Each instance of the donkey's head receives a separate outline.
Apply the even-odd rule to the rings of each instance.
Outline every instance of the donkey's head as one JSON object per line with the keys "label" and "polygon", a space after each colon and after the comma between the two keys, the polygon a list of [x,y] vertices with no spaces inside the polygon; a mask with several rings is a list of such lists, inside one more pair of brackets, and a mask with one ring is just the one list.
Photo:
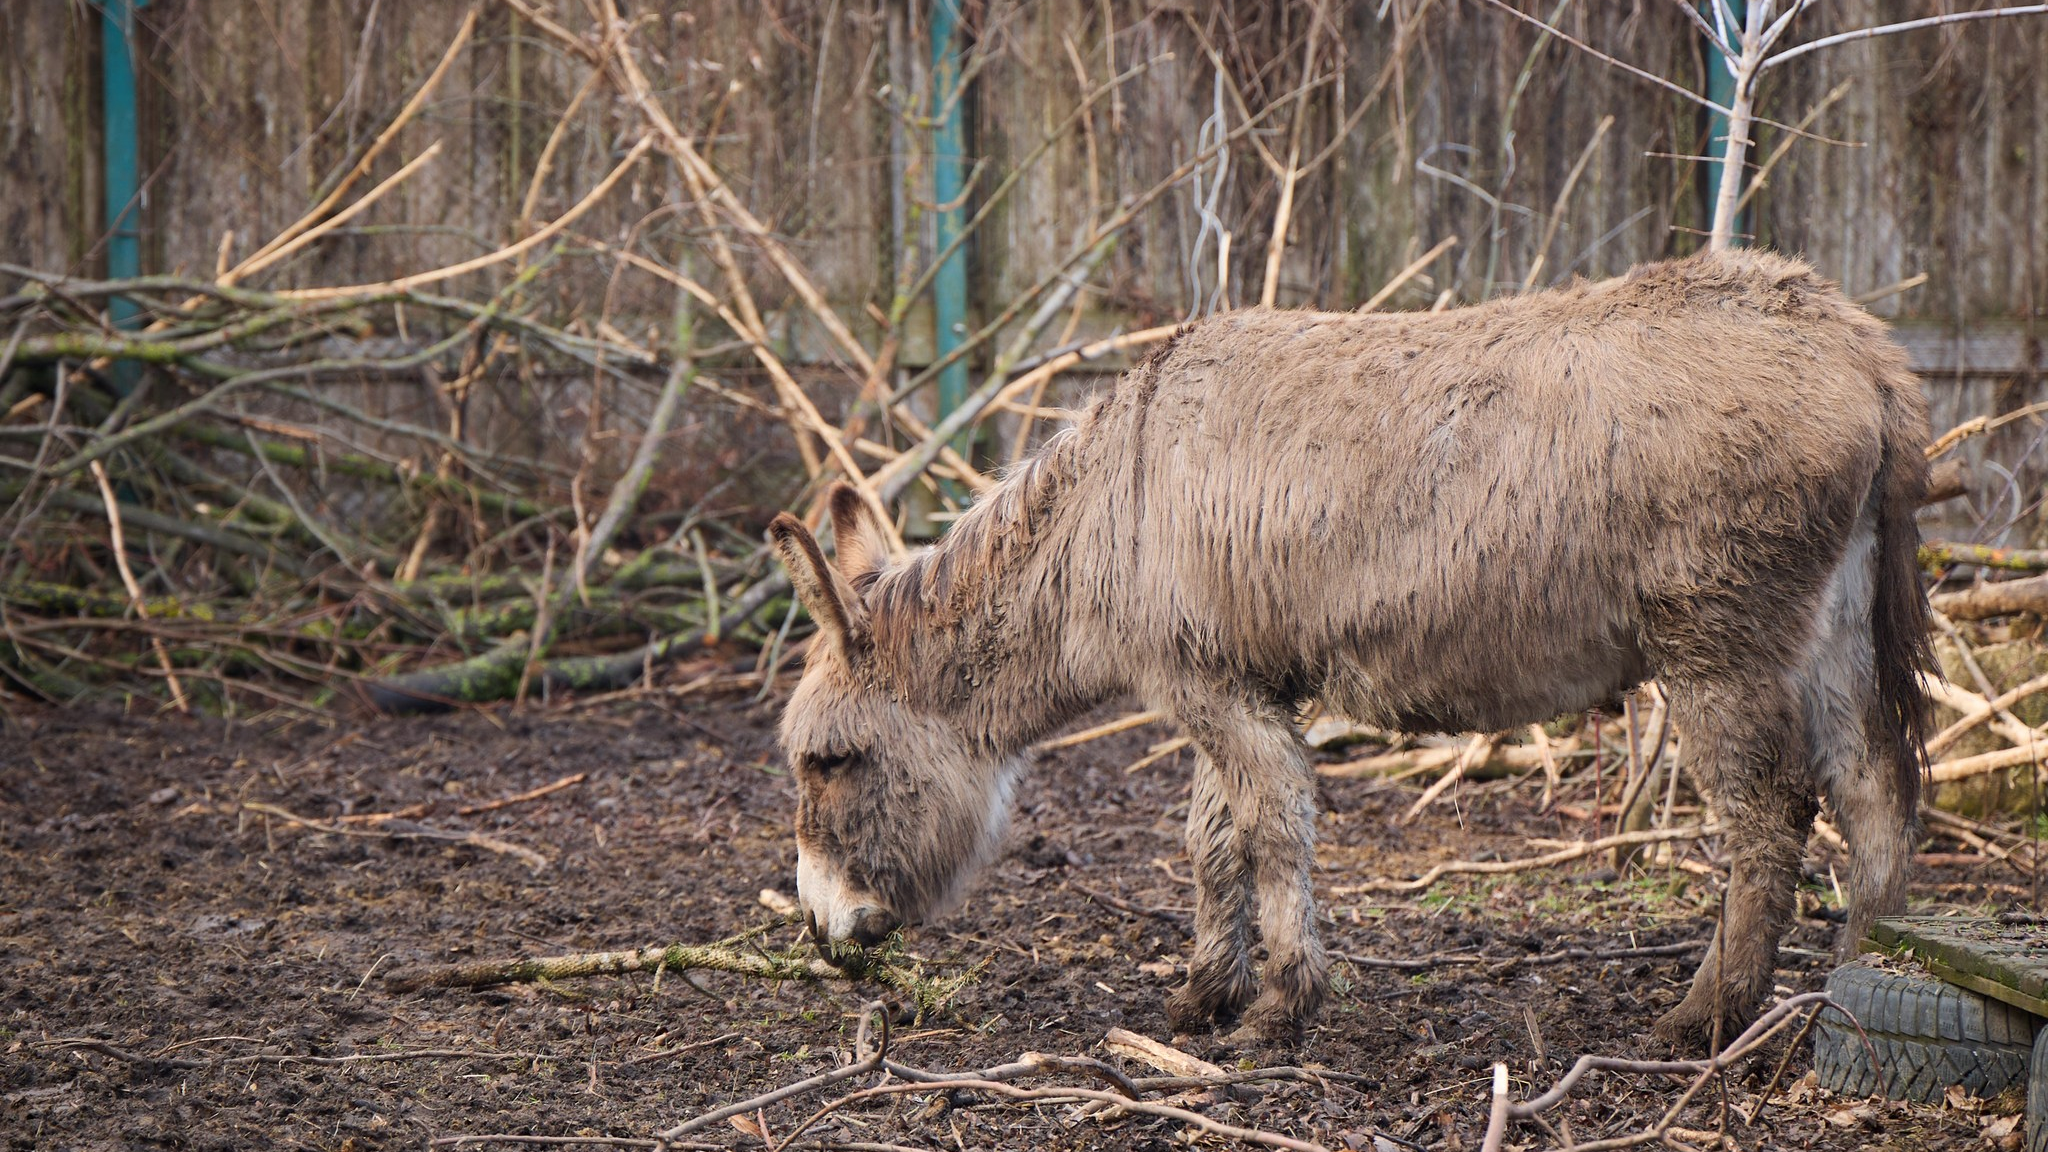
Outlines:
{"label": "donkey's head", "polygon": [[777,517],[769,529],[798,596],[819,628],[802,677],[783,715],[780,737],[797,784],[798,894],[814,937],[822,946],[847,941],[870,948],[896,928],[943,912],[958,900],[974,871],[994,854],[1003,829],[1012,774],[1004,758],[974,739],[956,719],[904,689],[919,671],[883,666],[883,654],[913,651],[912,645],[877,645],[876,629],[909,625],[875,617],[863,597],[887,555],[885,539],[858,492],[840,484],[830,498],[838,564],[827,563],[812,533],[788,513]]}

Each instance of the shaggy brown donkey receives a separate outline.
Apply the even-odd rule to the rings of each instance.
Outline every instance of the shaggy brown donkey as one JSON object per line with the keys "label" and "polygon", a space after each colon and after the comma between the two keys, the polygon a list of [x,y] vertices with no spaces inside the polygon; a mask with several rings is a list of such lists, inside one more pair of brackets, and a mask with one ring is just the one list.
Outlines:
{"label": "shaggy brown donkey", "polygon": [[[1595,705],[1654,675],[1669,692],[1693,774],[1728,831],[1730,875],[1722,938],[1659,1031],[1680,1040],[1747,1020],[1770,990],[1777,941],[1789,922],[1801,849],[1824,790],[1852,847],[1847,940],[1902,903],[1917,797],[1925,609],[1913,562],[1927,420],[1917,382],[1881,324],[1798,261],[1746,252],[1644,266],[1625,276],[1438,314],[1389,316],[1250,310],[1209,319],[1177,335],[978,504],[935,546],[893,565],[850,490],[832,499],[837,566],[793,517],[771,531],[820,633],[781,726],[798,787],[799,896],[821,940],[867,942],[949,906],[997,848],[1022,749],[1100,703],[1129,693],[1169,715],[1199,748],[1187,832],[1199,901],[1188,981],[1169,1001],[1172,1024],[1186,1031],[1240,1016],[1250,1039],[1289,1042],[1316,1013],[1328,979],[1310,888],[1316,789],[1289,719],[1309,700],[1361,721],[1413,731],[1500,730]],[[1270,958],[1254,979],[1254,916]]]}

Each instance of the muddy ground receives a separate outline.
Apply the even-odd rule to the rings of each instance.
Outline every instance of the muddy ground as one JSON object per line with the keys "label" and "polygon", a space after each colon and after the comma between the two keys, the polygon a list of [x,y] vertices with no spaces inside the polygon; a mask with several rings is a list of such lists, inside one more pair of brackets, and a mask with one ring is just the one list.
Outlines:
{"label": "muddy ground", "polygon": [[[718,939],[763,924],[770,948],[795,937],[758,899],[763,889],[793,890],[792,792],[772,739],[776,700],[661,696],[609,704],[259,728],[214,720],[15,708],[0,735],[0,1145],[10,1149],[420,1148],[445,1137],[498,1133],[642,1137],[717,1105],[829,1069],[846,1060],[861,990],[727,977],[622,976],[480,991],[388,992],[384,975],[444,962]],[[1488,957],[1409,971],[1339,963],[1334,999],[1297,1061],[1357,1076],[1197,1105],[1216,1119],[1352,1148],[1476,1149],[1484,1126],[1489,1064],[1508,1061],[1523,1095],[1584,1053],[1664,1058],[1648,1024],[1679,997],[1696,955],[1499,964],[1568,947],[1616,951],[1701,940],[1712,932],[1713,881],[1679,870],[1620,880],[1601,861],[1403,896],[1342,895],[1344,886],[1457,857],[1529,855],[1526,836],[1581,836],[1584,824],[1536,812],[1535,784],[1466,786],[1407,828],[1393,822],[1418,794],[1414,785],[1326,780],[1318,884],[1333,952],[1382,958]],[[896,1032],[895,1058],[931,1069],[980,1069],[1026,1052],[1095,1053],[1111,1026],[1170,1040],[1161,1003],[1186,952],[1191,889],[1179,841],[1186,763],[1124,770],[1164,733],[1150,728],[1046,756],[1023,786],[1009,847],[965,908],[913,935],[910,948],[937,974],[987,965],[946,1014]],[[1070,1107],[900,1098],[839,1112],[805,1137],[839,1147],[942,1149],[1183,1148],[1190,1129],[1166,1119],[1077,1120]],[[1793,1054],[1790,1097],[1743,1124],[1784,1045],[1741,1067],[1728,1086],[1729,1131],[1742,1148],[1986,1149],[1986,1110],[1862,1105],[1797,1086],[1808,1058]],[[1596,1078],[1562,1114],[1582,1140],[1643,1128],[1678,1092],[1669,1080]],[[414,829],[479,830],[548,862],[434,840],[308,831],[251,803],[322,821],[407,809]],[[2026,899],[2009,871],[1923,867],[1915,902],[2004,907]],[[1825,977],[1832,925],[1808,915],[1786,941],[1781,985],[1815,990]],[[770,1107],[751,1121],[777,1139],[826,1096]],[[467,815],[458,811],[578,774],[586,779],[536,800]],[[697,1137],[735,1148],[762,1148],[758,1135],[724,1122]],[[1184,1047],[1224,1064],[1239,1058],[1214,1040],[1183,1039]],[[1713,1127],[1722,1099],[1713,1091],[1684,1124]],[[1820,858],[1804,908],[1824,903],[1826,859]],[[1540,1131],[1517,1128],[1510,1146],[1554,1147]]]}

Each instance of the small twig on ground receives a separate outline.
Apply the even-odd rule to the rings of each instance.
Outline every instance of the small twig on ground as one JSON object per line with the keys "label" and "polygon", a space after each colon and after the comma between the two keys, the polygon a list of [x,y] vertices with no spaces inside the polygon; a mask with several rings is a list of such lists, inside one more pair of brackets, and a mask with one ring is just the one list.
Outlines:
{"label": "small twig on ground", "polygon": [[686,1053],[720,1045],[743,1037],[742,1033],[733,1032],[720,1035],[712,1038],[663,1049],[637,1056],[624,1062],[626,1066],[634,1066],[671,1058]]}
{"label": "small twig on ground", "polygon": [[459,808],[456,814],[466,816],[475,815],[535,800],[583,782],[587,777],[587,773],[576,773],[531,790],[489,802]]}
{"label": "small twig on ground", "polygon": [[1192,910],[1155,907],[1137,904],[1117,896],[1099,891],[1073,881],[1068,881],[1068,886],[1089,899],[1105,907],[1134,915],[1158,918],[1177,924],[1185,924]]}
{"label": "small twig on ground", "polygon": [[1776,1091],[1793,1057],[1802,1050],[1807,1036],[1817,1021],[1818,1016],[1829,1005],[1817,1002],[1806,1016],[1799,1029],[1776,1066],[1769,1082],[1759,1095],[1750,1115],[1745,1118],[1745,1123],[1753,1126]]}
{"label": "small twig on ground", "polygon": [[379,821],[370,829],[350,827],[308,819],[277,806],[264,803],[248,802],[241,806],[245,810],[276,818],[313,831],[346,836],[425,840],[464,844],[522,860],[537,872],[550,866],[548,858],[535,851],[479,832],[436,829],[408,823],[402,824],[395,818]]}
{"label": "small twig on ground", "polygon": [[1185,736],[1179,736],[1150,746],[1144,756],[1126,766],[1124,770],[1125,774],[1134,774],[1193,745],[1193,740]]}
{"label": "small twig on ground", "polygon": [[[108,524],[112,556],[123,584],[130,596],[136,616],[146,620],[148,616],[147,599],[131,569],[115,492],[100,461],[94,460],[89,465],[91,473],[100,491]],[[152,637],[151,641],[176,706],[180,712],[189,713],[190,707],[184,690],[160,637]]]}
{"label": "small twig on ground", "polygon": [[456,1147],[475,1144],[506,1143],[546,1146],[573,1146],[578,1145],[661,1149],[666,1150],[724,1150],[724,1145],[699,1142],[678,1142],[655,1139],[605,1136],[539,1136],[500,1133],[439,1137],[430,1141],[430,1147]]}

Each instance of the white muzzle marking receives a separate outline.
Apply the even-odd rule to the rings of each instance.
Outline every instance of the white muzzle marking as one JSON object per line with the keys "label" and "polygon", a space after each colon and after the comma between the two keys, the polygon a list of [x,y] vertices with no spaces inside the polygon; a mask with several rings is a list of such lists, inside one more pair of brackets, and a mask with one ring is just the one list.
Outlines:
{"label": "white muzzle marking", "polygon": [[841,871],[798,848],[797,883],[799,903],[825,937],[820,944],[842,941],[850,936],[861,913],[867,905],[852,888]]}

